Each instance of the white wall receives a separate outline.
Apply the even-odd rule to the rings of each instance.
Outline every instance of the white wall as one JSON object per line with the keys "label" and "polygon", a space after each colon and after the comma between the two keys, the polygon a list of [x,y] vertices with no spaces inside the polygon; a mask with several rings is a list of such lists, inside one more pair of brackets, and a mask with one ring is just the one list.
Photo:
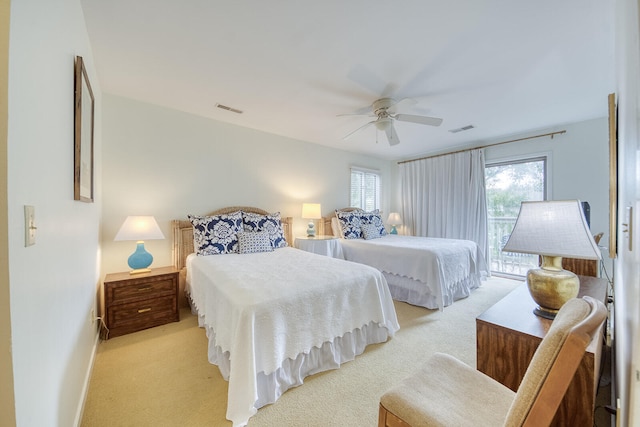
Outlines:
{"label": "white wall", "polygon": [[[616,390],[621,402],[621,407],[618,416],[618,425],[640,426],[640,336],[640,220],[640,185],[638,181],[640,170],[640,46],[638,42],[639,32],[639,5],[637,0],[619,0],[616,6],[616,57],[618,113],[618,175],[619,179],[618,192],[618,256],[615,266],[615,331],[614,338],[616,361]],[[622,230],[627,230],[625,212],[628,207],[633,207],[634,228],[632,241],[633,249],[629,247],[630,235]]]}
{"label": "white wall", "polygon": [[[591,209],[591,229],[594,235],[600,232],[605,233],[600,243],[601,247],[608,248],[609,234],[609,215],[608,122],[606,117],[542,130],[536,132],[504,138],[492,142],[497,142],[557,131],[566,130],[565,134],[555,135],[553,139],[546,137],[489,147],[485,151],[485,159],[487,163],[519,157],[535,156],[537,154],[549,154],[548,172],[551,185],[547,196],[549,200],[561,200],[576,199],[589,202]],[[608,257],[608,249],[602,249],[603,263],[609,275],[613,274],[611,261]],[[603,106],[607,104],[607,94],[602,95]]]}
{"label": "white wall", "polygon": [[294,234],[304,234],[307,222],[300,217],[303,202],[321,202],[323,215],[329,215],[333,209],[349,206],[350,165],[381,170],[382,176],[382,210],[388,212],[390,174],[388,161],[285,138],[115,96],[105,94],[103,101],[104,146],[103,153],[103,273],[128,271],[127,259],[135,246],[134,242],[113,242],[114,237],[127,215],[146,214],[155,216],[167,239],[145,242],[145,246],[154,257],[153,266],[171,265],[171,238],[170,221],[192,214],[205,214],[222,207],[244,205],[254,206],[294,217]]}
{"label": "white wall", "polygon": [[[533,156],[541,153],[549,155],[551,159],[549,171],[551,183],[549,198],[554,200],[577,199],[589,202],[591,207],[591,228],[595,234],[601,231],[605,234],[599,245],[608,246],[609,215],[608,186],[608,123],[606,117],[567,125],[544,129],[533,132],[507,136],[493,140],[479,141],[471,146],[491,145],[495,143],[563,130],[568,131],[561,135],[556,135],[553,139],[546,137],[499,145],[485,149],[485,162],[489,163],[501,160]],[[392,166],[393,179],[392,188],[396,188],[390,209],[395,210],[400,207],[398,168],[396,161]],[[612,274],[612,264],[605,251],[603,251],[603,260],[608,272]],[[607,94],[603,94],[603,105],[607,104]]]}
{"label": "white wall", "polygon": [[[8,196],[8,225],[11,326],[17,426],[71,426],[77,422],[97,338],[96,329],[89,319],[94,304],[99,277],[100,165],[100,88],[93,67],[93,60],[79,0],[18,0],[11,3],[9,51]],[[97,186],[97,203],[90,204],[73,201],[74,81],[74,55],[84,56],[97,103],[95,154]],[[35,246],[24,247],[24,205],[35,205],[37,237]]]}

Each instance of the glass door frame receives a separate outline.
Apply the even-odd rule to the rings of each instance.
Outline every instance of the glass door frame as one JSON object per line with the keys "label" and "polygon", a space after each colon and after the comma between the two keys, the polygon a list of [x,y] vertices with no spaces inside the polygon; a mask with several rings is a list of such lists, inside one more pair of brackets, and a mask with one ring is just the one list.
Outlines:
{"label": "glass door frame", "polygon": [[[543,180],[544,178],[543,195],[543,200],[552,200],[552,152],[540,152],[523,155],[511,156],[485,161],[485,168],[507,165],[525,163],[539,161],[544,161]],[[494,244],[490,234],[488,238],[492,255],[492,265],[489,267],[493,275],[517,278],[522,278],[523,275],[499,271],[494,270],[493,265],[494,261],[501,259],[499,256],[494,259],[493,248]],[[491,218],[488,212],[488,219],[491,224]],[[498,249],[497,254],[500,255],[500,249]],[[491,225],[489,225],[488,232],[491,228]],[[487,207],[489,205],[487,200]]]}

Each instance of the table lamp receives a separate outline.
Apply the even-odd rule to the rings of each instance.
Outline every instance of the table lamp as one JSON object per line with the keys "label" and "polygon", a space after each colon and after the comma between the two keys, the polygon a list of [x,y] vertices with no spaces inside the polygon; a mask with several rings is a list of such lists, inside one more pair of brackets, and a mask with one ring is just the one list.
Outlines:
{"label": "table lamp", "polygon": [[130,274],[137,274],[151,271],[149,267],[153,261],[153,256],[145,250],[144,244],[144,240],[163,239],[165,238],[153,216],[128,216],[117,233],[114,239],[116,241],[137,241],[136,251],[128,258],[128,264],[131,269]]}
{"label": "table lamp", "polygon": [[308,226],[307,233],[307,237],[315,237],[316,233],[314,222],[315,219],[322,219],[321,210],[321,205],[313,203],[303,203],[302,210],[302,219],[310,219]]}
{"label": "table lamp", "polygon": [[391,225],[392,227],[390,234],[398,234],[397,231],[396,226],[398,225],[402,225],[402,220],[400,214],[396,212],[391,212],[387,220],[387,223]]}
{"label": "table lamp", "polygon": [[506,244],[502,250],[506,252],[537,254],[542,256],[542,264],[540,268],[530,269],[527,273],[527,282],[530,294],[538,306],[533,312],[537,315],[551,320],[563,304],[570,299],[577,297],[580,284],[578,277],[573,273],[562,268],[562,257],[597,260],[601,258],[601,253],[590,231],[583,213],[581,203],[577,200],[560,201],[523,202],[513,230]]}

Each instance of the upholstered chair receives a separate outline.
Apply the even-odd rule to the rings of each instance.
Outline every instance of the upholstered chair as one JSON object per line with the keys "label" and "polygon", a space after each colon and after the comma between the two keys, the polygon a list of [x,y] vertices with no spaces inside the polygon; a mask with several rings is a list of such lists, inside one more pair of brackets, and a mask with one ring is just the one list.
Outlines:
{"label": "upholstered chair", "polygon": [[551,422],[593,335],[602,325],[607,315],[607,311],[603,303],[586,296],[568,301],[560,310],[533,357],[517,392],[513,391],[486,375],[448,355],[437,353],[417,372],[387,391],[380,399],[379,414],[379,427],[462,426],[548,426]]}

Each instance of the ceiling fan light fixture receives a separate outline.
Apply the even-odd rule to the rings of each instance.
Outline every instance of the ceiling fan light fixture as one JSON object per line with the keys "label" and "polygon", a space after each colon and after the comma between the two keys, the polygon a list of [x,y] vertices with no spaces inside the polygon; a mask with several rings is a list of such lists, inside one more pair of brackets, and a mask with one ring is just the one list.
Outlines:
{"label": "ceiling fan light fixture", "polygon": [[387,117],[385,118],[381,118],[375,121],[375,125],[378,130],[382,131],[386,131],[391,127],[392,123],[392,119]]}

